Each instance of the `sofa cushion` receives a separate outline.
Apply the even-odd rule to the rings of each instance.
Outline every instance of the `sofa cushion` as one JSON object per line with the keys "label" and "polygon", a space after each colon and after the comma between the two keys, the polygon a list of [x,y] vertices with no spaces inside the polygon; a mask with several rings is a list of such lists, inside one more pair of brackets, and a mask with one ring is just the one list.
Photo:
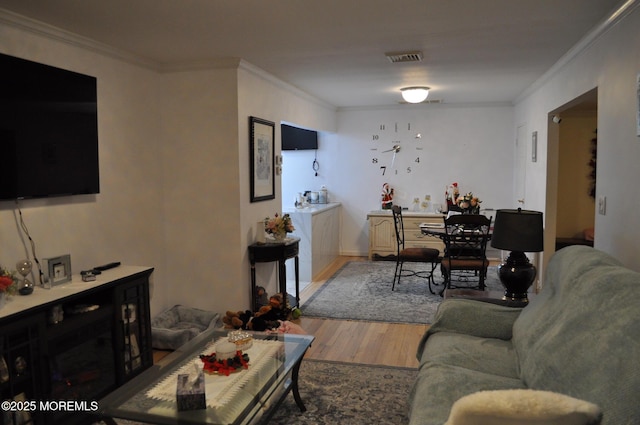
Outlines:
{"label": "sofa cushion", "polygon": [[603,424],[640,424],[640,404],[637,397],[640,391],[640,310],[636,295],[640,285],[640,274],[622,267],[619,262],[606,254],[586,246],[571,246],[558,251],[549,262],[542,291],[521,314],[515,322],[513,330],[513,343],[519,359],[522,381],[530,388],[557,392],[588,401],[600,406],[604,413]]}
{"label": "sofa cushion", "polygon": [[513,324],[520,313],[521,309],[508,307],[466,299],[446,299],[439,305],[433,323],[422,337],[417,350],[417,357],[419,361],[427,341],[431,336],[440,332],[450,332],[489,338],[496,338],[506,340],[510,340],[512,336],[512,330]]}
{"label": "sofa cushion", "polygon": [[431,363],[458,366],[477,371],[514,379],[519,379],[519,373],[517,359],[515,352],[510,341],[493,338],[484,338],[461,334],[441,332],[432,336],[423,352],[422,361]]}
{"label": "sofa cushion", "polygon": [[595,425],[600,423],[602,414],[597,405],[561,394],[546,391],[528,390],[497,390],[495,391],[483,391],[466,396],[457,401],[454,405],[446,425]]}
{"label": "sofa cushion", "polygon": [[447,420],[451,406],[462,397],[483,390],[524,389],[521,380],[483,372],[459,366],[426,361],[422,364],[410,395],[410,425],[441,425]]}

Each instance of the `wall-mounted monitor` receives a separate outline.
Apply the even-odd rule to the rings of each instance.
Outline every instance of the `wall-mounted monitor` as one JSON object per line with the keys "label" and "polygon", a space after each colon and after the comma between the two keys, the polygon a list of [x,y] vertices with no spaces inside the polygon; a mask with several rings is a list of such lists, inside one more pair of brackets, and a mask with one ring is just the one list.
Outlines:
{"label": "wall-mounted monitor", "polygon": [[281,130],[282,150],[313,150],[318,148],[318,135],[317,131],[309,130],[296,127],[285,124],[281,124]]}
{"label": "wall-mounted monitor", "polygon": [[0,200],[99,193],[98,129],[97,106],[97,78],[7,55],[0,53],[0,157],[2,164],[0,183]]}

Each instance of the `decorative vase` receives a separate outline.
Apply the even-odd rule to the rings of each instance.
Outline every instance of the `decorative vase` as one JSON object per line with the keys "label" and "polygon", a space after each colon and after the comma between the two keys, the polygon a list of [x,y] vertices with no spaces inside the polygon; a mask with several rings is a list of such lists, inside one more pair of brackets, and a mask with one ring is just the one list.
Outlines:
{"label": "decorative vase", "polygon": [[285,240],[286,236],[286,232],[281,232],[283,233],[273,233],[272,235],[275,241],[278,242],[282,242]]}
{"label": "decorative vase", "polygon": [[1,309],[5,306],[7,298],[7,296],[6,292],[0,292],[0,309]]}

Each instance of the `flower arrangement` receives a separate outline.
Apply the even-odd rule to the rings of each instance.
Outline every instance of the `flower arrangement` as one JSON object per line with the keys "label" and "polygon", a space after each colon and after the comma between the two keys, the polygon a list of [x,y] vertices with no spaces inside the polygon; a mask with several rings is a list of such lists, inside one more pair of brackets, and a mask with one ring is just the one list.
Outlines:
{"label": "flower arrangement", "polygon": [[293,232],[295,229],[292,223],[291,218],[289,214],[285,214],[280,216],[276,213],[273,218],[267,217],[264,221],[265,232],[269,234],[274,236],[276,239],[285,237],[286,233]]}
{"label": "flower arrangement", "polygon": [[10,295],[17,293],[17,289],[15,272],[12,272],[5,268],[0,266],[0,293],[4,293]]}
{"label": "flower arrangement", "polygon": [[463,213],[472,214],[479,214],[481,200],[478,197],[474,196],[472,192],[468,192],[467,194],[458,197],[456,201],[457,202],[457,206],[461,209]]}

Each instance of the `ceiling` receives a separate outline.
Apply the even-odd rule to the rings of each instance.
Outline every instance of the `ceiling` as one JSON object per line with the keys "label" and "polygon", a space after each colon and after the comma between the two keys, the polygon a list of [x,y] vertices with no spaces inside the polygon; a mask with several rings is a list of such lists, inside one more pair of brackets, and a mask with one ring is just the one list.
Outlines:
{"label": "ceiling", "polygon": [[[160,70],[166,70],[216,64],[228,58],[240,58],[284,81],[336,107],[353,107],[397,105],[401,100],[399,89],[404,86],[427,85],[432,89],[428,100],[452,104],[511,102],[546,71],[586,34],[612,14],[619,0],[280,0],[1,0],[0,8],[91,39],[132,55]],[[384,53],[420,50],[424,59],[413,63],[391,63]]]}

